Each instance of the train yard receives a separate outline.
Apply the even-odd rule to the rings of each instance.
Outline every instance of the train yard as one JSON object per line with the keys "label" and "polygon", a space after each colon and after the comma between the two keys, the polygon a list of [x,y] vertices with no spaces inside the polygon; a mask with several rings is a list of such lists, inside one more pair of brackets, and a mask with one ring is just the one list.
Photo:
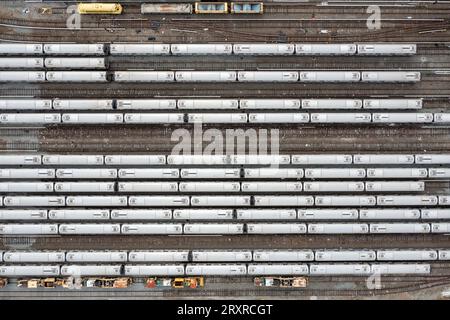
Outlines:
{"label": "train yard", "polygon": [[[230,297],[311,299],[335,297],[355,299],[375,299],[379,297],[440,299],[450,284],[450,1],[372,2],[381,9],[380,29],[371,29],[367,2],[251,2],[206,3],[189,1],[163,4],[125,1],[95,7],[88,2],[77,7],[71,2],[4,1],[0,6],[0,291],[1,299],[45,298],[145,298],[149,299]],[[305,281],[302,288],[267,285],[263,277]],[[90,285],[104,282],[126,279],[126,286],[107,289]],[[77,290],[66,287],[73,278],[83,279]],[[62,286],[42,289],[50,278]],[[69,27],[69,19],[79,23],[78,27]]]}

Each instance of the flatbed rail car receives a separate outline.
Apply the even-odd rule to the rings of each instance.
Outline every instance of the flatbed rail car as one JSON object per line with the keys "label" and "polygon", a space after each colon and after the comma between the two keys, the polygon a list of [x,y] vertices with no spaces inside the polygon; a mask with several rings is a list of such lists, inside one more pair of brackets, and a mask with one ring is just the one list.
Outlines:
{"label": "flatbed rail car", "polygon": [[228,12],[228,3],[224,2],[196,2],[194,12],[197,14],[227,14]]}
{"label": "flatbed rail car", "polygon": [[141,5],[141,13],[144,14],[192,14],[193,10],[192,4],[188,3],[145,3]]}
{"label": "flatbed rail car", "polygon": [[231,3],[231,7],[230,9],[232,14],[262,14],[264,11],[264,6],[262,2],[233,2]]}
{"label": "flatbed rail car", "polygon": [[78,13],[81,14],[114,14],[118,15],[122,13],[123,9],[122,5],[119,3],[79,3],[77,7]]}

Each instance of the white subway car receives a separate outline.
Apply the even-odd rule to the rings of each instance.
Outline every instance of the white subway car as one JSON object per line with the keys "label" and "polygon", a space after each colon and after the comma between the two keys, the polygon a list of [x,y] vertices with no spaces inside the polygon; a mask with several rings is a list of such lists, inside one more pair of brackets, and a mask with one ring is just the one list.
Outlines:
{"label": "white subway car", "polygon": [[44,44],[43,50],[46,55],[106,55],[106,45],[98,43],[96,44],[82,44],[78,43],[70,44],[58,43],[60,44]]}
{"label": "white subway car", "polygon": [[254,196],[255,206],[259,207],[282,206],[310,206],[314,205],[314,197],[310,196]]}
{"label": "white subway car", "polygon": [[181,178],[192,179],[235,179],[240,178],[240,169],[236,168],[190,168],[186,169],[180,169],[180,174]]}
{"label": "white subway car", "polygon": [[173,110],[177,108],[177,103],[175,99],[125,99],[127,100],[121,99],[117,99],[116,104],[117,110]]}
{"label": "white subway car", "polygon": [[174,82],[174,72],[170,71],[114,71],[114,81],[119,82]]}
{"label": "white subway car", "polygon": [[356,261],[376,261],[376,250],[315,250],[315,261]]}
{"label": "white subway car", "polygon": [[310,264],[310,276],[319,276],[340,275],[363,276],[371,275],[371,268],[369,264]]}
{"label": "white subway car", "polygon": [[248,250],[212,250],[214,251],[208,250],[192,250],[192,261],[195,262],[240,262],[238,261],[247,262],[252,261],[252,251]]}
{"label": "white subway car", "polygon": [[358,209],[298,209],[297,212],[299,220],[358,220]]}
{"label": "white subway car", "polygon": [[1,58],[0,56],[0,68],[3,69],[40,69],[44,68],[44,59],[42,58]]}
{"label": "white subway car", "polygon": [[178,82],[235,82],[237,78],[236,77],[236,71],[176,71],[175,74],[175,80]]}
{"label": "white subway car", "polygon": [[435,219],[439,220],[443,220],[450,219],[450,209],[421,209],[421,218],[425,220],[433,220]]}
{"label": "white subway car", "polygon": [[246,264],[187,264],[186,267],[186,275],[212,276],[243,276],[247,274],[247,268]]}
{"label": "white subway car", "polygon": [[369,224],[355,223],[320,223],[318,224],[308,224],[308,233],[313,234],[365,234],[369,233]]}
{"label": "white subway car", "polygon": [[0,220],[9,221],[20,220],[24,220],[28,221],[33,220],[47,220],[48,216],[47,214],[47,210],[35,209],[25,209],[23,210],[19,209],[16,209],[12,210],[0,210]]}
{"label": "white subway car", "polygon": [[5,124],[38,124],[36,123],[43,124],[50,124],[61,123],[61,115],[56,113],[14,113],[14,114],[11,113],[7,114],[0,114],[0,123]]}
{"label": "white subway car", "polygon": [[104,206],[108,207],[115,206],[127,206],[127,196],[68,196],[66,199],[67,206],[72,207],[81,207],[88,206],[99,207]]}
{"label": "white subway car", "polygon": [[47,155],[42,155],[42,163],[45,165],[103,165],[104,161],[103,160],[103,155],[78,155],[74,154],[66,155],[58,155],[51,154]]}
{"label": "white subway car", "polygon": [[290,179],[298,179],[303,178],[304,174],[304,170],[299,168],[249,168],[244,169],[244,177],[251,179],[271,178]]}
{"label": "white subway car", "polygon": [[43,53],[43,44],[33,43],[0,43],[0,56],[5,55],[42,55]]}
{"label": "white subway car", "polygon": [[351,99],[353,100],[347,99],[303,99],[301,103],[301,108],[304,109],[362,109],[362,100],[356,99]]}
{"label": "white subway car", "polygon": [[230,44],[171,44],[171,51],[173,55],[231,55],[234,47]]}
{"label": "white subway car", "polygon": [[61,266],[61,275],[64,276],[75,276],[73,277],[80,276],[120,276],[121,274],[122,265],[65,265]]}
{"label": "white subway car", "polygon": [[239,103],[240,103],[240,109],[272,109],[276,110],[291,109],[300,109],[301,105],[300,99],[241,99]]}
{"label": "white subway car", "polygon": [[353,160],[355,164],[414,164],[414,155],[410,154],[358,154],[353,156]]}
{"label": "white subway car", "polygon": [[178,184],[175,182],[119,182],[117,185],[117,191],[120,192],[131,193],[129,192],[141,193],[166,192],[170,193],[178,191]]}
{"label": "white subway car", "polygon": [[415,155],[415,162],[418,164],[450,164],[450,154],[419,154]]}
{"label": "white subway car", "polygon": [[58,235],[58,224],[0,224],[0,235]]}
{"label": "white subway car", "polygon": [[142,224],[137,223],[135,224],[123,224],[121,230],[121,234],[182,234],[183,230],[183,224],[155,223],[150,223]]}
{"label": "white subway car", "polygon": [[248,275],[308,275],[309,271],[308,265],[304,264],[272,264],[266,263],[268,264],[248,264]]}
{"label": "white subway car", "polygon": [[355,55],[358,47],[354,44],[325,44],[307,43],[295,44],[295,51],[296,55]]}
{"label": "white subway car", "polygon": [[0,192],[3,193],[44,193],[53,192],[53,183],[49,182],[0,182]]}
{"label": "white subway car", "polygon": [[377,205],[380,206],[434,206],[438,204],[438,198],[435,196],[423,196],[419,195],[415,196],[407,195],[397,195],[393,196],[377,196]]}
{"label": "white subway car", "polygon": [[425,190],[425,182],[421,181],[382,181],[378,182],[365,182],[365,190],[371,192],[391,192],[395,191],[400,192],[417,192]]}
{"label": "white subway car", "polygon": [[60,275],[60,265],[22,265],[20,266],[0,266],[0,276],[13,277],[15,278],[20,277],[28,276],[37,277],[52,277]]}
{"label": "white subway car", "polygon": [[46,78],[45,76],[45,72],[41,71],[0,71],[0,82],[45,82]]}
{"label": "white subway car", "polygon": [[359,178],[365,178],[366,174],[366,170],[361,168],[362,169],[350,168],[346,169],[344,168],[306,168],[305,171],[305,178],[320,179],[336,179]]}
{"label": "white subway car", "polygon": [[160,206],[165,206],[174,207],[183,206],[181,207],[189,206],[190,201],[188,196],[129,196],[129,205],[133,207]]}
{"label": "white subway car", "polygon": [[241,190],[239,182],[179,182],[179,188],[180,192],[221,192],[238,192]]}
{"label": "white subway car", "polygon": [[295,220],[297,215],[295,209],[237,209],[236,212],[236,218],[239,220]]}
{"label": "white subway car", "polygon": [[111,210],[111,219],[114,220],[168,220],[172,219],[172,211],[168,209],[131,209],[133,210],[125,209],[117,209],[115,210]]}
{"label": "white subway car", "polygon": [[65,197],[61,196],[7,196],[3,198],[4,206],[19,207],[56,207],[65,206]]}
{"label": "white subway car", "polygon": [[66,99],[53,99],[53,109],[58,110],[113,110],[113,100],[111,99]]}
{"label": "white subway car", "polygon": [[136,251],[130,251],[128,254],[128,261],[133,262],[187,262],[189,259],[189,250],[140,250]]}
{"label": "white subway car", "polygon": [[4,262],[13,263],[38,263],[59,262],[65,262],[65,251],[6,251],[3,255]]}
{"label": "white subway car", "polygon": [[378,71],[376,72],[361,72],[361,78],[362,82],[403,82],[407,83],[412,82],[419,82],[421,79],[421,72],[395,71]]}
{"label": "white subway car", "polygon": [[60,57],[56,58],[44,58],[44,64],[47,69],[106,69],[107,67],[105,58],[63,58]]}
{"label": "white subway car", "polygon": [[423,99],[364,99],[363,106],[364,109],[421,109],[423,105]]}
{"label": "white subway car", "polygon": [[120,234],[120,224],[59,224],[59,234],[66,235],[77,235],[96,234],[111,235],[115,235]]}
{"label": "white subway car", "polygon": [[110,262],[127,262],[127,251],[66,251],[66,261],[69,262]]}
{"label": "white subway car", "polygon": [[131,168],[133,169],[119,169],[118,174],[119,178],[134,179],[175,179],[179,177],[179,169],[161,169],[163,168],[155,169],[143,169],[135,168],[137,169]]}
{"label": "white subway car", "polygon": [[434,122],[437,123],[450,123],[450,113],[435,113],[434,116]]}
{"label": "white subway car", "polygon": [[421,213],[419,209],[360,209],[360,219],[363,220],[375,220],[373,221],[380,220],[417,220],[421,218]]}
{"label": "white subway car", "polygon": [[386,234],[393,233],[391,234],[414,233],[430,233],[431,229],[430,224],[424,223],[371,223],[370,226],[370,233],[381,234]]}
{"label": "white subway car", "polygon": [[170,55],[170,44],[153,44],[131,43],[122,44],[114,43],[110,45],[110,54],[114,56],[116,55],[120,56],[125,55],[140,55],[138,56],[147,55]]}
{"label": "white subway car", "polygon": [[250,196],[191,196],[191,206],[209,206],[213,207],[220,206],[234,207],[245,206],[250,206]]}
{"label": "white subway car", "polygon": [[107,73],[103,71],[50,71],[46,73],[46,80],[50,82],[108,82]]}
{"label": "white subway car", "polygon": [[429,175],[427,169],[413,168],[367,168],[367,177],[370,178],[425,178]]}
{"label": "white subway car", "polygon": [[55,176],[55,169],[0,169],[0,180],[3,179],[53,179]]}
{"label": "white subway car", "polygon": [[[20,166],[25,165],[39,165],[42,163],[42,159],[40,155],[26,154],[15,154],[17,155],[6,154],[2,155],[0,158],[0,165],[12,165],[16,166],[16,165]],[[15,169],[13,170],[17,170],[19,169]]]}
{"label": "white subway car", "polygon": [[124,271],[126,276],[142,277],[143,276],[184,276],[184,266],[181,264],[172,265],[158,264],[152,264],[150,265],[125,265]]}
{"label": "white subway car", "polygon": [[307,228],[306,224],[300,223],[247,223],[247,233],[250,234],[304,234],[307,232]]}
{"label": "white subway car", "polygon": [[403,250],[397,249],[399,250],[377,250],[377,260],[380,261],[421,261],[438,260],[438,254],[436,250],[420,250],[416,249],[412,250]]}
{"label": "white subway car", "polygon": [[348,182],[333,181],[331,182],[304,182],[304,191],[307,192],[363,192],[365,188],[364,182],[354,182],[356,181]]}
{"label": "white subway car", "polygon": [[179,99],[177,103],[177,108],[180,109],[234,109],[238,109],[239,105],[239,100],[233,99]]}
{"label": "white subway car", "polygon": [[249,113],[248,118],[250,123],[304,123],[308,123],[310,118],[308,113]]}
{"label": "white subway car", "polygon": [[177,209],[173,211],[173,219],[180,220],[233,220],[233,210],[229,209]]}
{"label": "white subway car", "polygon": [[184,114],[180,113],[128,113],[124,115],[124,119],[125,123],[147,123],[145,124],[154,123],[162,124],[173,123],[184,123]]}
{"label": "white subway car", "polygon": [[292,44],[271,44],[267,43],[257,44],[246,43],[248,44],[241,43],[239,44],[233,44],[233,53],[237,55],[294,55],[295,46]]}
{"label": "white subway car", "polygon": [[315,196],[315,205],[318,206],[339,206],[337,207],[344,206],[375,206],[377,202],[376,197],[372,196]]}
{"label": "white subway car", "polygon": [[230,223],[229,224],[223,223],[199,223],[195,224],[184,224],[183,234],[189,234],[242,234],[244,231],[244,224]]}
{"label": "white subway car", "polygon": [[299,73],[294,71],[239,71],[237,74],[238,81],[243,82],[297,82],[299,78]]}
{"label": "white subway car", "polygon": [[67,169],[56,169],[56,177],[60,179],[113,179],[117,178],[117,169],[99,169],[101,168],[93,169],[77,169],[79,168],[73,169],[69,168]]}
{"label": "white subway car", "polygon": [[433,122],[433,113],[372,113],[372,119],[374,123],[429,123]]}
{"label": "white subway car", "polygon": [[298,250],[290,249],[288,250],[253,250],[253,261],[258,262],[284,261],[314,261],[314,252],[311,250]]}
{"label": "white subway car", "polygon": [[62,209],[58,210],[49,210],[48,214],[49,220],[80,220],[84,221],[95,220],[109,220],[110,216],[109,210],[99,209],[70,209],[68,210]]}
{"label": "white subway car", "polygon": [[315,164],[319,165],[326,164],[351,164],[353,161],[352,155],[344,154],[310,154],[306,155],[292,155],[292,164],[301,164],[299,165]]}
{"label": "white subway car", "polygon": [[369,44],[358,44],[357,47],[358,55],[385,55],[389,56],[394,55],[412,55],[416,54],[417,47],[416,44],[411,44],[379,43],[371,43]]}
{"label": "white subway car", "polygon": [[257,192],[255,193],[264,192],[301,192],[303,189],[301,182],[242,182],[242,192]]}
{"label": "white subway car", "polygon": [[48,99],[0,99],[0,110],[48,110],[52,109],[52,100]]}
{"label": "white subway car", "polygon": [[374,274],[386,275],[389,274],[430,274],[431,270],[431,266],[428,264],[373,264],[371,267],[371,273]]}
{"label": "white subway car", "polygon": [[299,78],[301,82],[359,82],[361,78],[360,72],[356,71],[314,71],[316,72],[310,71],[304,71],[299,73]]}
{"label": "white subway car", "polygon": [[247,114],[241,113],[192,113],[188,115],[188,123],[247,123]]}
{"label": "white subway car", "polygon": [[372,118],[370,113],[313,113],[310,115],[311,123],[370,123]]}

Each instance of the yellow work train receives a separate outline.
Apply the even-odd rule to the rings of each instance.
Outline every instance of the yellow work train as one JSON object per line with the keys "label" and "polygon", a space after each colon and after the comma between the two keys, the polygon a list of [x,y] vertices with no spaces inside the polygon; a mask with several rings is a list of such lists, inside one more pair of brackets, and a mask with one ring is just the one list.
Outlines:
{"label": "yellow work train", "polygon": [[78,13],[81,14],[121,14],[123,9],[121,4],[115,3],[79,3],[77,9],[78,7]]}

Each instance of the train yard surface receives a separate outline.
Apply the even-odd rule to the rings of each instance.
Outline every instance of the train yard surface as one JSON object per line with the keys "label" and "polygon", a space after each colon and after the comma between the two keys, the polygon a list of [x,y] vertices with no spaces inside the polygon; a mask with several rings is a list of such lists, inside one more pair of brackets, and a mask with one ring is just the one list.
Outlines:
{"label": "train yard surface", "polygon": [[[172,13],[155,12],[169,7],[143,1],[120,1],[104,8],[105,14],[90,14],[93,6],[79,7],[72,1],[2,1],[0,11],[0,299],[54,298],[65,299],[127,298],[132,299],[202,298],[365,299],[391,298],[422,299],[443,299],[450,285],[450,1],[361,1],[255,2],[251,8],[236,2],[209,5],[195,2],[171,3]],[[128,279],[126,287],[100,288],[87,284],[93,279]],[[214,157],[197,153],[212,147],[211,141],[234,142],[230,153],[216,145]],[[60,279],[56,288],[31,288],[29,279]],[[279,278],[303,280],[305,286],[262,285]],[[82,278],[82,287],[66,287],[70,277]],[[380,20],[371,19],[370,4],[381,10]],[[182,148],[194,156],[174,154],[183,138]],[[261,135],[267,135],[266,146],[261,145]],[[154,280],[170,279],[168,286]],[[175,279],[187,279],[180,288]],[[213,8],[217,13],[199,13]],[[238,10],[254,10],[245,15]]]}

